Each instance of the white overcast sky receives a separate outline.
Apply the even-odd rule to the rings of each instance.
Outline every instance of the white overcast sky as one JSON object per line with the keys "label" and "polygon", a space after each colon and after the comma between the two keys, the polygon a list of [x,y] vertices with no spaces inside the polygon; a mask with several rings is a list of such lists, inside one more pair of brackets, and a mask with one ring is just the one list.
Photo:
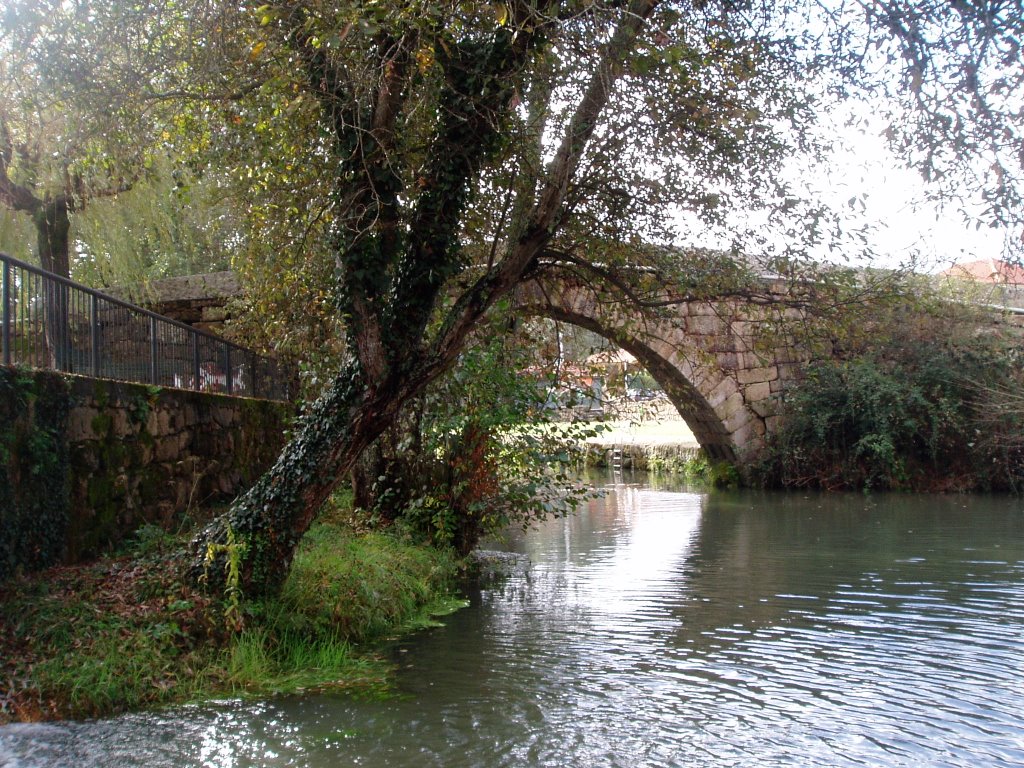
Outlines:
{"label": "white overcast sky", "polygon": [[[845,228],[850,232],[860,226],[869,226],[868,246],[874,255],[869,262],[857,257],[854,244],[836,257],[825,248],[811,251],[812,258],[823,261],[836,261],[849,266],[869,263],[874,266],[894,268],[910,266],[919,273],[935,273],[958,263],[1003,256],[1008,230],[967,221],[961,209],[972,210],[971,197],[966,191],[962,199],[947,202],[944,206],[928,199],[928,190],[919,173],[908,168],[889,151],[880,128],[849,128],[841,118],[830,118],[835,122],[820,129],[837,137],[835,154],[829,159],[813,162],[806,158],[794,157],[782,174],[796,195],[825,203],[848,218]],[[727,249],[733,234],[727,226],[713,234],[691,215],[680,213],[677,220],[682,229],[680,244]],[[733,218],[737,228],[758,227],[766,214],[752,214],[737,210]],[[786,236],[775,235],[776,246],[785,243]],[[859,203],[851,209],[848,201],[858,197]]]}
{"label": "white overcast sky", "polygon": [[[838,207],[846,206],[849,198],[863,194],[863,219],[879,224],[871,242],[886,266],[898,266],[917,252],[920,257],[918,271],[938,271],[954,263],[1002,256],[1007,231],[1003,228],[979,227],[966,221],[957,201],[943,206],[928,200],[925,184],[918,173],[903,166],[889,151],[881,135],[841,128],[844,148],[836,153],[834,161],[806,179],[806,183],[825,200]],[[970,209],[970,199],[963,203]]]}

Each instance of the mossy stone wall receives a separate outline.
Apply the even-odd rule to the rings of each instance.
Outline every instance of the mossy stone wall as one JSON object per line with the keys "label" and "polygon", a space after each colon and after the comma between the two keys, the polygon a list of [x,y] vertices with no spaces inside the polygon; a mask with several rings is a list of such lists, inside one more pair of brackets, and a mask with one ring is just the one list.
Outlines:
{"label": "mossy stone wall", "polygon": [[42,372],[32,372],[0,367],[0,579],[20,569],[32,570],[59,562],[74,562],[93,557],[116,546],[142,524],[155,524],[170,530],[178,527],[190,511],[211,502],[228,501],[250,484],[272,463],[282,445],[291,410],[287,404]]}
{"label": "mossy stone wall", "polygon": [[68,383],[60,377],[37,374],[0,366],[0,579],[19,569],[35,570],[57,562],[64,548],[64,537],[70,517],[69,492],[70,469],[67,428],[70,400]]}

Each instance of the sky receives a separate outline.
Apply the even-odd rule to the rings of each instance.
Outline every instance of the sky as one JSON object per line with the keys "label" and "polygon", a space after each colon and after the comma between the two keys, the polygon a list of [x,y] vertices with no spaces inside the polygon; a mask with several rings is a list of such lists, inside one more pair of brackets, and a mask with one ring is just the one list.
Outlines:
{"label": "sky", "polygon": [[861,214],[865,220],[878,223],[878,228],[871,241],[886,266],[897,266],[907,260],[916,249],[921,255],[918,271],[935,272],[957,263],[1001,256],[1008,233],[1006,229],[968,223],[956,203],[947,203],[945,208],[927,198],[926,186],[918,173],[903,166],[886,147],[881,135],[840,128],[843,134],[844,150],[836,154],[833,164],[821,167],[807,183],[835,206],[848,207],[848,200],[857,195],[863,195],[864,207]]}
{"label": "sky", "polygon": [[[818,162],[795,156],[781,172],[795,194],[825,203],[843,215],[847,232],[864,225],[868,228],[867,245],[873,254],[870,260],[858,256],[855,243],[834,253],[822,246],[809,252],[813,259],[848,266],[868,265],[885,268],[911,268],[918,273],[935,274],[956,264],[991,258],[1002,259],[1009,230],[966,221],[962,209],[971,211],[971,197],[965,190],[963,198],[942,204],[929,199],[927,186],[918,172],[907,168],[888,148],[880,130],[873,132],[846,126],[837,119],[834,125],[826,125],[822,130],[835,133],[837,150],[832,157]],[[677,218],[685,233],[682,243],[728,250],[731,236],[745,228],[770,230],[764,215],[739,210],[731,218],[735,226],[712,234],[692,216],[681,212]],[[787,241],[786,236],[776,235],[771,241],[781,248]]]}

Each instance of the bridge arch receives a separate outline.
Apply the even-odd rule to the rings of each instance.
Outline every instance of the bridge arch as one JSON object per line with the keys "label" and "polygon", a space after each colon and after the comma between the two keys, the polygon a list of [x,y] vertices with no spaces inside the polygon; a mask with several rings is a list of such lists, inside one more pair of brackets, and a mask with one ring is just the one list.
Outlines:
{"label": "bridge arch", "polygon": [[763,349],[758,337],[758,311],[739,301],[712,302],[704,301],[680,302],[669,312],[641,319],[623,303],[602,301],[590,287],[564,282],[532,283],[519,287],[515,303],[521,312],[575,325],[598,334],[631,353],[659,383],[710,459],[743,463],[757,454],[769,432],[778,424],[777,410],[786,382],[796,377],[802,355],[786,346]]}
{"label": "bridge arch", "polygon": [[647,344],[636,338],[617,333],[594,318],[549,306],[545,311],[535,313],[558,321],[584,328],[612,341],[633,355],[659,384],[682,417],[705,452],[715,460],[736,461],[736,452],[730,435],[707,399],[679,370]]}

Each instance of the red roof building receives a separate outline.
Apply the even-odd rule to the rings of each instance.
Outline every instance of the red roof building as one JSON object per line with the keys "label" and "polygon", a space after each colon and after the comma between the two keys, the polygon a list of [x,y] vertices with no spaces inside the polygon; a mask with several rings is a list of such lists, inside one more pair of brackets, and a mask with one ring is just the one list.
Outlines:
{"label": "red roof building", "polygon": [[993,284],[1014,285],[1024,285],[1024,267],[996,259],[991,258],[966,263],[956,264],[940,273],[943,276]]}

